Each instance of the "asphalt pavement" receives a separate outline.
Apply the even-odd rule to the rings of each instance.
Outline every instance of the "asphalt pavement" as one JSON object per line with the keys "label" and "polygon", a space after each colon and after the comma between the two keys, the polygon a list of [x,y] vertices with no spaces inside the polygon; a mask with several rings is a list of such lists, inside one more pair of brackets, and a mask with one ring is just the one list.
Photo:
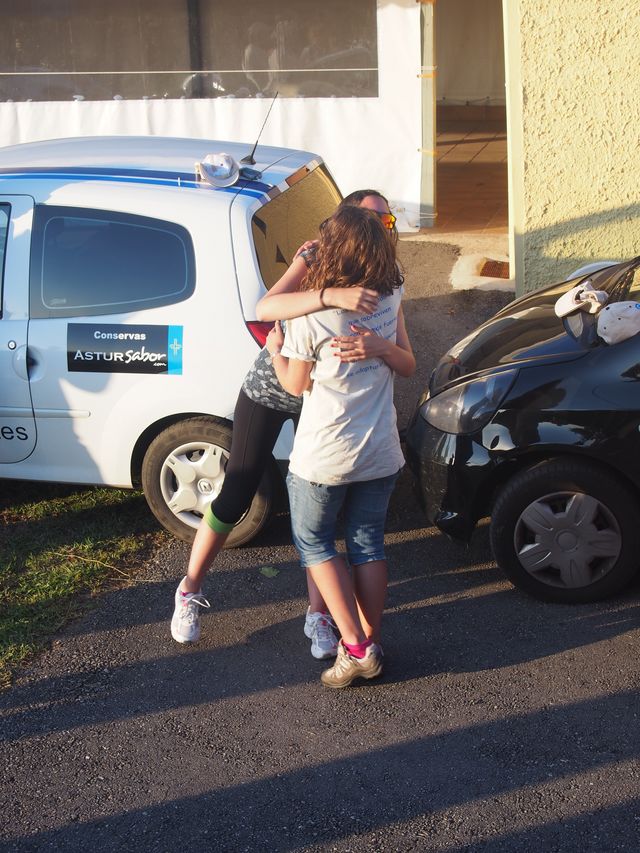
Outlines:
{"label": "asphalt pavement", "polygon": [[[169,853],[188,851],[438,851],[442,853],[637,851],[640,847],[640,782],[638,709],[640,621],[638,585],[613,601],[577,607],[540,603],[511,588],[493,563],[484,525],[466,549],[425,526],[405,471],[391,502],[387,540],[391,582],[384,625],[385,674],[380,680],[340,691],[325,690],[318,680],[324,664],[311,658],[303,629],[306,587],[291,543],[285,507],[253,544],[222,554],[204,589],[213,607],[204,616],[201,643],[185,648],[171,641],[169,628],[175,585],[184,572],[189,547],[175,540],[140,570],[133,586],[104,594],[85,617],[70,624],[0,698],[0,851],[127,851]],[[449,292],[445,277],[457,255],[456,245],[407,243],[401,248],[407,270],[407,322],[420,361],[419,375],[398,390],[398,410],[403,424],[438,354],[509,299],[504,294]]]}

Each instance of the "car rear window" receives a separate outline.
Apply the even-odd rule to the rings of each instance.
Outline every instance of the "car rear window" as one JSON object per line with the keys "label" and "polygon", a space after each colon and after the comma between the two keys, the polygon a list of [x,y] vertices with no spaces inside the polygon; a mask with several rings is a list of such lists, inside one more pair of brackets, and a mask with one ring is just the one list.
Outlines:
{"label": "car rear window", "polygon": [[193,245],[188,231],[175,223],[134,215],[65,207],[37,206],[35,213],[32,247],[30,297],[32,318],[90,316],[140,310],[179,302],[189,297],[194,290],[195,268]]}
{"label": "car rear window", "polygon": [[305,241],[317,238],[319,224],[334,212],[342,196],[325,167],[321,166],[311,172],[306,166],[288,179],[289,188],[257,211],[252,218],[252,233],[260,270],[265,285],[268,290],[279,280],[290,264],[296,251]]}

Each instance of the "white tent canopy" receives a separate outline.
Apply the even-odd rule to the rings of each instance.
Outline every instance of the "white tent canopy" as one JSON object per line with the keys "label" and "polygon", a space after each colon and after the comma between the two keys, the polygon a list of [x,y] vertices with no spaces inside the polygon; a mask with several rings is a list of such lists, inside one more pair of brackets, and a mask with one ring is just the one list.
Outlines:
{"label": "white tent canopy", "polygon": [[[379,0],[377,7],[377,95],[316,97],[290,96],[283,86],[260,138],[262,143],[314,151],[323,157],[344,194],[362,187],[375,187],[389,197],[403,229],[418,227],[419,219],[421,163],[420,6],[413,0]],[[162,135],[254,142],[270,106],[270,92],[262,97],[224,97],[121,99],[117,96],[109,100],[23,101],[0,101],[0,145],[71,136],[108,135]],[[13,75],[0,73],[5,91]]]}

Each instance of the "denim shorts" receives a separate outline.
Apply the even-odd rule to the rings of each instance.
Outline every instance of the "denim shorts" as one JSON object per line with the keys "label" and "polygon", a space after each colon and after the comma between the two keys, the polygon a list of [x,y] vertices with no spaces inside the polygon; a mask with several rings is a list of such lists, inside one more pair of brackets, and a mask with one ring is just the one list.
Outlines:
{"label": "denim shorts", "polygon": [[289,472],[287,477],[293,540],[300,556],[301,565],[305,568],[327,561],[338,555],[335,543],[338,513],[342,510],[347,558],[352,566],[385,559],[384,544],[384,528],[389,501],[399,473],[372,480],[339,485],[326,485],[309,482]]}

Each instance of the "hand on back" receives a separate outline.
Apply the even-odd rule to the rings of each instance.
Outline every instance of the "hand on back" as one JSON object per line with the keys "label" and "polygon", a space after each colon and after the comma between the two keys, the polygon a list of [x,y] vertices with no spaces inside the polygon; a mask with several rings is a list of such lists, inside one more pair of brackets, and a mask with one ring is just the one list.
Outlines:
{"label": "hand on back", "polygon": [[332,340],[331,346],[336,350],[335,354],[343,362],[351,362],[384,356],[388,348],[388,341],[377,333],[364,327],[360,327],[352,322],[350,326],[355,335],[337,337]]}

